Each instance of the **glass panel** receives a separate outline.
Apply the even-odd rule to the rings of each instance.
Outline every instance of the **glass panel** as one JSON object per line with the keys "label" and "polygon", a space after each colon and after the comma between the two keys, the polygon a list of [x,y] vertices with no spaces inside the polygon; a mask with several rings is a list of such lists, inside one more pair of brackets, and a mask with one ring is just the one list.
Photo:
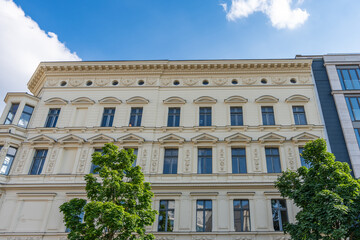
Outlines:
{"label": "glass panel", "polygon": [[[360,147],[360,138],[359,129],[354,129],[355,131],[356,136],[359,147]],[[1,147],[0,149],[1,151]]]}
{"label": "glass panel", "polygon": [[210,200],[206,201],[205,202],[205,209],[212,209],[212,201],[208,201]]}
{"label": "glass panel", "polygon": [[166,211],[159,211],[158,226],[158,231],[165,231],[166,219]]}
{"label": "glass panel", "polygon": [[280,161],[279,152],[277,148],[267,148],[265,149],[267,166],[268,173],[281,173],[281,168]]}
{"label": "glass panel", "polygon": [[231,125],[234,126],[239,126],[243,125],[243,118],[242,111],[242,107],[232,107],[230,108]]}
{"label": "glass panel", "polygon": [[201,174],[208,174],[212,173],[212,149],[208,149],[207,148],[203,149],[198,149],[198,173]]}
{"label": "glass panel", "polygon": [[168,211],[167,226],[166,232],[167,230],[167,232],[171,232],[173,231],[174,223],[174,211],[172,210],[170,211]]}
{"label": "glass panel", "polygon": [[204,215],[203,210],[199,210],[197,211],[196,222],[196,231],[199,232],[203,232],[204,230]]}
{"label": "glass panel", "polygon": [[205,213],[205,232],[211,232],[212,230],[212,211],[210,210],[206,210]]}
{"label": "glass panel", "polygon": [[175,201],[168,201],[168,209],[175,209]]}
{"label": "glass panel", "polygon": [[242,231],[241,216],[241,212],[240,210],[236,210],[235,212],[234,210],[234,223],[235,231],[239,232]]}
{"label": "glass panel", "polygon": [[211,107],[200,107],[199,125],[200,126],[211,126],[212,122],[211,124]]}
{"label": "glass panel", "polygon": [[197,203],[197,209],[203,209],[204,203],[204,201],[200,200],[198,200]]}
{"label": "glass panel", "polygon": [[243,231],[250,231],[250,210],[244,210],[243,213],[243,223],[244,221],[243,227]]}
{"label": "glass panel", "polygon": [[5,120],[4,124],[11,124],[13,120],[19,106],[19,104],[17,103],[13,103],[11,106],[7,116]]}

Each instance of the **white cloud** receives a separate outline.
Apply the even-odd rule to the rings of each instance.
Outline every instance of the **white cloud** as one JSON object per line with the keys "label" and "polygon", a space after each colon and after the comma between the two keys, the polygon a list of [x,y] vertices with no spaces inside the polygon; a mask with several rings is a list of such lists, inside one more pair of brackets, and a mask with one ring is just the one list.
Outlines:
{"label": "white cloud", "polygon": [[[236,19],[245,18],[255,12],[262,12],[267,15],[270,19],[272,26],[281,29],[285,28],[292,29],[298,27],[304,23],[309,17],[309,13],[305,10],[299,8],[291,9],[292,0],[232,0],[232,4],[228,12],[227,9],[227,5],[222,5],[227,14],[226,16],[229,21],[235,21]],[[298,0],[296,4],[299,5],[304,1],[302,0]]]}
{"label": "white cloud", "polygon": [[76,53],[72,53],[63,43],[59,41],[57,35],[51,31],[47,33],[40,28],[37,23],[28,16],[25,15],[24,11],[11,0],[0,0],[0,113],[2,112],[4,105],[2,101],[7,92],[14,92],[27,91],[27,83],[40,61],[70,60],[81,60]]}

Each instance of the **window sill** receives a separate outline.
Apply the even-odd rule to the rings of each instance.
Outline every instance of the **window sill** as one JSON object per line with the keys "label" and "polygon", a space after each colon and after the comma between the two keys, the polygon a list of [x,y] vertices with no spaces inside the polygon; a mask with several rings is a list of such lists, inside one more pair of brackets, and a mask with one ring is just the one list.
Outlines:
{"label": "window sill", "polygon": [[215,132],[216,126],[194,126],[195,131],[205,130],[209,130],[213,132],[214,130]]}
{"label": "window sill", "polygon": [[183,126],[173,127],[164,126],[160,128],[164,131],[162,132],[171,131],[177,131],[182,132],[184,128]]}

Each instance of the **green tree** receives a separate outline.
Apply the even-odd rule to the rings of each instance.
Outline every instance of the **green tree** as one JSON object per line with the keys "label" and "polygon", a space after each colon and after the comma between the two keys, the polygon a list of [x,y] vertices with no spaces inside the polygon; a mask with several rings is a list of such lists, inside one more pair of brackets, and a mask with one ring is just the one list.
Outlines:
{"label": "green tree", "polygon": [[352,177],[350,173],[351,171],[347,163],[336,161],[334,155],[326,151],[326,142],[322,139],[309,142],[305,146],[302,155],[306,162],[311,164],[311,168],[302,167],[295,171],[286,171],[279,177],[275,185],[279,190],[282,196],[293,200],[296,206],[301,209],[296,216],[296,223],[290,223],[285,225],[285,232],[289,233],[294,240],[320,240],[360,239],[360,180]]}
{"label": "green tree", "polygon": [[154,239],[154,235],[145,233],[145,226],[152,225],[155,219],[156,211],[152,209],[151,205],[153,194],[149,183],[144,182],[144,176],[139,166],[131,166],[136,159],[132,149],[119,151],[117,146],[110,144],[105,144],[102,153],[96,151],[92,156],[92,163],[98,166],[94,169],[99,173],[100,181],[92,174],[85,175],[87,197],[88,201],[75,198],[61,205],[60,210],[64,215],[64,221],[66,226],[69,230],[68,239],[75,240],[105,239],[128,240],[136,239],[147,240]]}

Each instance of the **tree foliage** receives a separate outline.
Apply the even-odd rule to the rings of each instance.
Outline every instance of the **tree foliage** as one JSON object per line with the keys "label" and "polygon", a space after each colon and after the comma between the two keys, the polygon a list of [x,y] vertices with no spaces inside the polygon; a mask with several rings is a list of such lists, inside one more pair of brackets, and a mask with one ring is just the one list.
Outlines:
{"label": "tree foliage", "polygon": [[154,235],[145,233],[145,226],[152,225],[155,219],[156,211],[152,209],[151,205],[153,194],[149,183],[144,182],[144,176],[139,166],[131,166],[136,159],[132,149],[119,151],[117,146],[110,144],[106,144],[103,148],[103,153],[95,152],[92,156],[92,160],[93,164],[98,165],[95,169],[101,179],[100,181],[92,174],[85,175],[87,200],[75,198],[61,205],[60,210],[64,215],[64,221],[66,226],[69,230],[68,239],[75,240],[105,239],[128,240],[136,239],[147,240],[154,239]]}
{"label": "tree foliage", "polygon": [[293,200],[296,206],[301,209],[296,216],[296,223],[290,223],[285,226],[285,232],[289,233],[294,240],[311,240],[360,239],[360,180],[352,177],[350,173],[351,171],[347,163],[336,161],[334,155],[326,151],[326,142],[322,139],[309,142],[305,146],[302,155],[306,162],[311,164],[311,168],[301,167],[296,172],[290,171],[286,171],[280,176],[275,184],[282,196]]}

